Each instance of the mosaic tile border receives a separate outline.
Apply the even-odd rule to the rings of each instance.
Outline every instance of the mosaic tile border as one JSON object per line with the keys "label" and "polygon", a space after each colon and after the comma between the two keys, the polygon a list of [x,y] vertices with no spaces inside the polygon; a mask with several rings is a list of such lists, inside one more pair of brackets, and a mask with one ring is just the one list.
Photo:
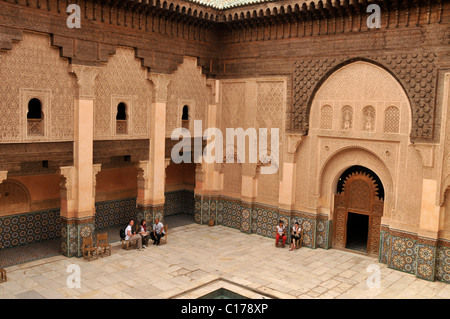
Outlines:
{"label": "mosaic tile border", "polygon": [[170,215],[183,213],[185,214],[194,215],[194,208],[195,202],[194,195],[194,191],[190,190],[176,190],[178,191],[165,192],[165,202],[164,206],[165,216],[170,216]]}
{"label": "mosaic tile border", "polygon": [[446,283],[450,283],[450,248],[448,247],[439,245],[440,241],[428,238],[419,237],[418,235],[396,230],[389,230],[388,226],[383,226],[381,233],[379,262],[386,264],[390,268],[412,274],[419,278],[429,281],[439,280]]}
{"label": "mosaic tile border", "polygon": [[17,246],[29,244],[60,237],[61,233],[61,226],[60,209],[52,209],[41,211],[33,212],[22,214],[5,216],[0,218],[0,249],[9,248]]}
{"label": "mosaic tile border", "polygon": [[146,206],[138,204],[137,211],[135,218],[139,223],[141,219],[145,219],[147,224],[149,225],[153,225],[156,218],[157,218],[162,222],[164,223],[164,215],[165,217],[164,205],[148,205]]}
{"label": "mosaic tile border", "polygon": [[95,229],[95,224],[94,217],[90,217],[79,219],[67,219],[63,217],[61,219],[62,223],[61,232],[61,253],[67,257],[82,257],[82,247],[83,237],[88,237],[92,235]]}
{"label": "mosaic tile border", "polygon": [[95,202],[95,229],[101,229],[120,225],[127,224],[131,218],[136,218],[137,214],[136,197],[132,197],[134,198],[129,198],[114,200],[99,202]]}

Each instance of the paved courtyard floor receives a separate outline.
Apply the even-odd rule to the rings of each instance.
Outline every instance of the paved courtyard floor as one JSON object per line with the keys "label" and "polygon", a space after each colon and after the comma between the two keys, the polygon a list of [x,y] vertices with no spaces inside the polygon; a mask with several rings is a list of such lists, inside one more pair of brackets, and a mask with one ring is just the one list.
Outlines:
{"label": "paved courtyard floor", "polygon": [[[8,281],[0,284],[0,298],[78,298],[82,299],[109,298],[198,298],[219,288],[225,288],[249,298],[382,298],[431,298],[450,299],[450,285],[440,282],[430,282],[419,279],[413,275],[390,269],[386,265],[378,263],[377,259],[346,251],[303,248],[293,251],[274,247],[274,240],[256,235],[245,234],[237,230],[221,226],[210,227],[205,225],[192,224],[174,229],[168,235],[168,244],[148,247],[144,251],[122,249],[120,243],[113,244],[113,255],[88,262],[81,258],[67,258],[63,256],[55,256],[6,268]],[[376,273],[366,271],[371,264],[378,266],[381,272],[379,288],[368,288],[367,279]],[[72,264],[78,265],[80,272],[80,288],[69,288],[73,273],[70,268]]]}

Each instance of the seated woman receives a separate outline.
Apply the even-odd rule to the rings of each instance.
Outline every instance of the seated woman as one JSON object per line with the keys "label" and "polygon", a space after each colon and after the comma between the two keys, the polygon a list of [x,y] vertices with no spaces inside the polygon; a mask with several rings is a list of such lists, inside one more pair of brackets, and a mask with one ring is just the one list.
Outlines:
{"label": "seated woman", "polygon": [[149,235],[150,232],[146,230],[146,223],[145,219],[142,219],[140,225],[139,224],[139,229],[138,234],[142,237],[142,241],[143,247],[144,248],[148,245]]}
{"label": "seated woman", "polygon": [[291,236],[291,246],[290,251],[291,251],[296,248],[297,243],[298,243],[301,238],[301,229],[298,222],[297,221],[292,229]]}
{"label": "seated woman", "polygon": [[286,236],[285,227],[282,220],[281,221],[280,219],[279,224],[276,228],[277,228],[276,240],[275,247],[278,247],[278,244],[281,237],[282,240],[282,247],[284,247],[287,238]]}

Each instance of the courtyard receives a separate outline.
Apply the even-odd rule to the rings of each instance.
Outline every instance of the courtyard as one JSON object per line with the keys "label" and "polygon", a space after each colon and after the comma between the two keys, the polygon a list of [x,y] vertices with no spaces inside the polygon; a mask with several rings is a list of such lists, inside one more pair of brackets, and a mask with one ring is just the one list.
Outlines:
{"label": "courtyard", "polygon": [[[450,285],[439,281],[432,282],[420,279],[413,275],[390,269],[375,258],[352,252],[334,249],[312,249],[305,247],[290,252],[287,244],[284,248],[275,248],[273,239],[253,234],[246,234],[228,227],[191,224],[185,226],[169,229],[167,245],[151,246],[142,251],[122,249],[120,241],[112,244],[112,255],[90,261],[80,258],[70,258],[60,255],[11,266],[6,268],[8,281],[0,284],[0,298],[37,299],[41,298],[60,299],[134,299],[139,298],[162,299],[199,298],[222,287],[251,299],[273,298],[290,299],[364,299],[368,298],[387,299],[395,298],[450,299]],[[70,288],[71,265],[79,265],[80,287]],[[369,288],[368,281],[374,276],[373,267],[380,267],[380,287]]]}

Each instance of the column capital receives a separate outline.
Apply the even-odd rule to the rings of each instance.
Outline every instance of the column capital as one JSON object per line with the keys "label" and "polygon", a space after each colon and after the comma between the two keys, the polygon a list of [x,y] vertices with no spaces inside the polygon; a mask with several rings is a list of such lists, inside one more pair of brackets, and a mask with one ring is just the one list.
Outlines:
{"label": "column capital", "polygon": [[73,199],[73,192],[72,192],[74,180],[75,167],[73,166],[63,166],[65,167],[60,167],[57,172],[61,176],[61,180],[60,184],[61,190],[65,190],[65,196],[61,197],[65,197],[65,199],[69,200]]}
{"label": "column capital", "polygon": [[286,132],[285,134],[286,144],[287,160],[291,159],[293,161],[293,157],[297,151],[299,146],[300,145],[304,135],[300,133],[292,133]]}
{"label": "column capital", "polygon": [[172,78],[172,76],[168,74],[163,74],[151,73],[148,75],[148,79],[153,83],[154,87],[153,102],[160,103],[165,103],[167,102],[168,94],[168,85],[169,85]]}
{"label": "column capital", "polygon": [[93,66],[80,65],[72,64],[70,72],[76,75],[79,88],[79,99],[89,100],[93,100],[95,97],[95,80],[99,72],[100,68]]}
{"label": "column capital", "polygon": [[6,182],[7,176],[8,171],[0,171],[0,184],[4,182],[5,180]]}
{"label": "column capital", "polygon": [[137,176],[138,183],[138,187],[140,187],[144,189],[148,188],[149,176],[149,161],[140,161],[134,166],[137,168],[138,172],[138,178]]}
{"label": "column capital", "polygon": [[94,204],[95,202],[95,198],[96,186],[97,180],[96,182],[97,175],[101,170],[101,164],[93,164],[92,188],[93,192]]}

